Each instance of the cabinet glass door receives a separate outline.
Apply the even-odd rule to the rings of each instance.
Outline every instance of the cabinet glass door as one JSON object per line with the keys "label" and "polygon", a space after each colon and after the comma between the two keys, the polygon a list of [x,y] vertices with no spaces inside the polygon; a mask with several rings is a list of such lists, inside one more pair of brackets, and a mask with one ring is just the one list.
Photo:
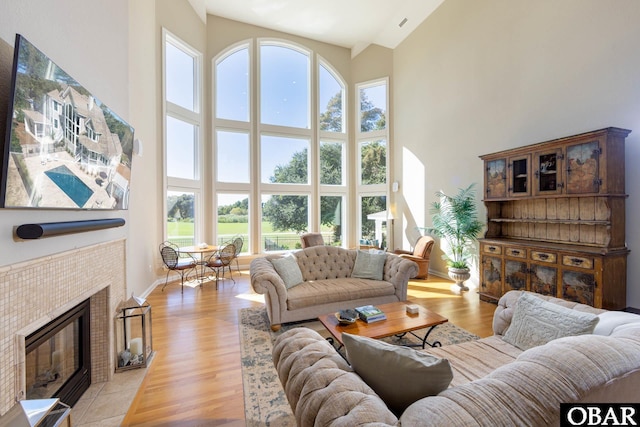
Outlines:
{"label": "cabinet glass door", "polygon": [[513,158],[509,159],[509,167],[510,171],[509,178],[509,196],[530,196],[529,167],[529,162],[530,156],[522,156],[524,157]]}
{"label": "cabinet glass door", "polygon": [[551,152],[537,153],[534,157],[534,173],[535,177],[534,184],[534,192],[536,195],[545,194],[560,194],[563,184],[561,174],[561,165],[563,157],[560,150],[555,150]]}
{"label": "cabinet glass door", "polygon": [[598,193],[601,182],[599,176],[599,159],[601,151],[598,141],[572,145],[568,145],[566,151],[567,155],[566,166],[567,194]]}
{"label": "cabinet glass door", "polygon": [[539,265],[537,264],[532,264],[530,268],[531,270],[531,291],[541,294],[557,297],[557,283],[558,273],[557,268]]}
{"label": "cabinet glass door", "polygon": [[504,198],[507,194],[507,177],[506,173],[507,163],[506,158],[489,161],[485,162],[485,178],[486,198]]}

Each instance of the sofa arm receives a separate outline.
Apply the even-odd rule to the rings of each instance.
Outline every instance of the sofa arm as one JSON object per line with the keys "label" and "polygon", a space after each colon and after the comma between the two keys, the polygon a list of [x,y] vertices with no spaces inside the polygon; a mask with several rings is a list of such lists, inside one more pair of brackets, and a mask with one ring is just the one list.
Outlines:
{"label": "sofa arm", "polygon": [[393,284],[396,290],[395,294],[401,302],[407,299],[407,288],[409,279],[416,276],[418,273],[418,265],[414,262],[399,256],[393,254],[387,253],[387,256],[384,268],[383,275],[384,280]]}
{"label": "sofa arm", "polygon": [[265,303],[270,321],[272,325],[281,323],[280,318],[282,307],[286,307],[287,293],[286,285],[267,257],[261,257],[253,260],[250,264],[250,278],[251,286],[256,293],[265,294]]}
{"label": "sofa arm", "polygon": [[[503,335],[511,323],[515,306],[517,301],[521,294],[528,291],[511,290],[504,294],[499,300],[493,318],[493,330],[495,335]],[[535,293],[531,293],[539,298],[552,303],[581,312],[593,313],[597,315],[606,312],[607,310],[595,308],[591,306],[546,295]]]}
{"label": "sofa arm", "polygon": [[354,373],[345,361],[325,339],[312,329],[300,327],[289,330],[276,339],[273,350],[273,361],[299,427],[316,426],[360,426],[369,424],[379,426],[396,425],[397,419],[389,410],[384,403],[364,381]]}

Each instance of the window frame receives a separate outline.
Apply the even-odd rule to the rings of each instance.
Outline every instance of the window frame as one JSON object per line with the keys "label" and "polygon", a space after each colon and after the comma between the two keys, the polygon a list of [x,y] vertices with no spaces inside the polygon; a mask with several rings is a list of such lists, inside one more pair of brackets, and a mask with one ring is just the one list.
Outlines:
{"label": "window frame", "polygon": [[[390,196],[389,192],[390,172],[390,167],[389,154],[391,151],[391,145],[389,129],[389,77],[382,78],[356,83],[354,87],[354,93],[355,133],[356,171],[356,190],[355,201],[357,214],[356,219],[356,238],[358,242],[364,236],[360,236],[363,227],[362,218],[362,205],[361,201],[363,197],[375,197],[386,196],[386,210],[389,211],[390,207]],[[380,85],[385,84],[385,112],[386,124],[385,129],[361,132],[360,90]],[[362,144],[368,142],[374,142],[382,139],[386,142],[385,147],[386,152],[385,157],[386,164],[385,169],[385,182],[377,184],[362,184],[362,151],[361,153]]]}
{"label": "window frame", "polygon": [[[166,29],[162,27],[162,98],[163,174],[163,240],[168,240],[167,225],[167,196],[169,192],[186,192],[194,194],[194,244],[203,240],[203,163],[204,120],[202,111],[203,67],[203,54]],[[170,117],[194,125],[194,179],[188,179],[168,176],[167,171],[167,117]],[[167,61],[166,46],[168,42],[193,58],[194,62],[193,76],[194,88],[194,109],[190,110],[167,100]]]}

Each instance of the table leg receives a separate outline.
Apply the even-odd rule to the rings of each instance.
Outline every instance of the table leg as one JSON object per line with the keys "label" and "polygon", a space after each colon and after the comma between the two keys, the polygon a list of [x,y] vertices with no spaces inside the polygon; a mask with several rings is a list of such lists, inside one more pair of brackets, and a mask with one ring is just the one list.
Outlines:
{"label": "table leg", "polygon": [[[432,343],[428,342],[428,337],[433,330],[434,330],[437,325],[432,325],[427,331],[424,337],[421,338],[412,331],[409,332],[410,334],[419,339],[422,340],[422,344],[407,344],[404,346],[411,347],[421,347],[423,350],[428,345],[431,347],[441,347],[442,345],[440,341],[435,341]],[[402,334],[395,335],[396,337],[401,338],[406,335],[406,332]]]}

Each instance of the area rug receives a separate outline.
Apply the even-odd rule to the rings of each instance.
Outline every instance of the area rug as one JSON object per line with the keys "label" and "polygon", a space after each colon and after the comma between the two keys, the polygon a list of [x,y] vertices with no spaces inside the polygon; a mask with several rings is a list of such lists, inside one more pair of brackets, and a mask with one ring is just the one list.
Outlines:
{"label": "area rug", "polygon": [[[272,361],[272,355],[273,341],[285,331],[295,327],[308,327],[318,331],[322,336],[326,337],[330,335],[318,320],[285,325],[277,332],[271,331],[265,307],[243,308],[239,310],[239,325],[246,425],[252,427],[272,426],[281,427],[296,427],[295,419],[292,412]],[[439,341],[444,345],[450,345],[480,338],[448,322],[435,328],[429,336],[429,341]],[[417,343],[418,339],[408,334],[401,339],[394,337],[386,338],[385,341],[398,344]],[[420,330],[415,332],[419,336],[424,336],[425,330]]]}

